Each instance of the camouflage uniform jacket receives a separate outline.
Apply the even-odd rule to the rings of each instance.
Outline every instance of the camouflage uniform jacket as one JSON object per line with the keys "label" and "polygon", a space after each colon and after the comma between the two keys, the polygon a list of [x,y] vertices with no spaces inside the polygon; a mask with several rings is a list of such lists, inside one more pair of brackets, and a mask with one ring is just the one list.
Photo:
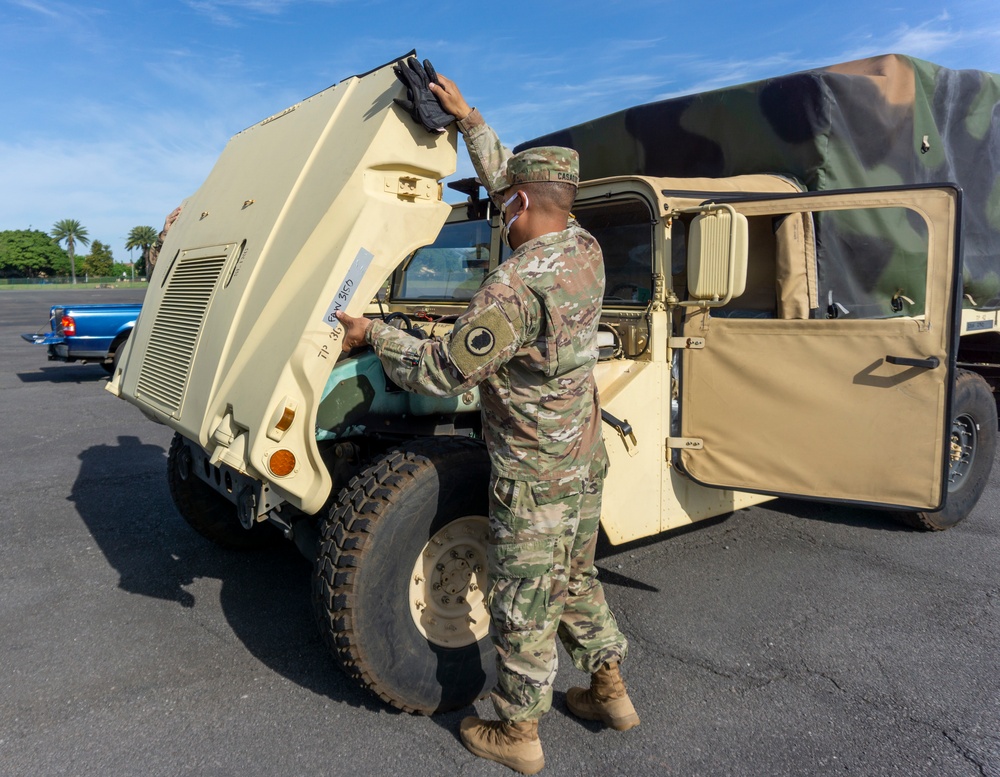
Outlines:
{"label": "camouflage uniform jacket", "polygon": [[[448,336],[423,341],[375,320],[366,339],[373,345],[391,379],[406,390],[429,395],[453,397],[479,384],[484,432],[495,476],[528,482],[561,481],[568,493],[593,473],[603,474],[607,461],[601,432],[599,400],[593,370],[597,355],[597,332],[605,283],[602,253],[594,237],[573,222],[563,231],[542,235],[519,246],[506,261],[489,273]],[[479,123],[475,136],[467,138],[472,159],[492,195],[503,191],[501,170],[509,155],[486,125]],[[486,153],[476,153],[481,144]]]}

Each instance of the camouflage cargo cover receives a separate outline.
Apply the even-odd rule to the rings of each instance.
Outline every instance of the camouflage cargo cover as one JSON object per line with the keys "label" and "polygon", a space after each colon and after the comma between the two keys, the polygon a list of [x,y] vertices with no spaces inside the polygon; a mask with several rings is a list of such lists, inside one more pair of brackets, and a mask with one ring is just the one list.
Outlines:
{"label": "camouflage cargo cover", "polygon": [[[571,146],[581,153],[581,179],[633,174],[670,177],[717,177],[771,172],[791,177],[811,191],[944,182],[956,182],[965,192],[963,246],[965,304],[982,309],[1000,309],[1000,75],[974,70],[953,70],[902,55],[886,55],[635,107],[527,141],[517,149],[551,145]],[[858,241],[880,240],[880,234],[892,234],[896,243],[905,221],[888,212],[884,223],[862,222],[850,229],[818,230],[819,308],[815,315],[824,316],[830,293],[858,316],[893,316],[890,298],[908,283],[902,260],[888,248],[866,267],[852,267],[843,259]],[[921,312],[922,290],[913,309],[907,313]]]}

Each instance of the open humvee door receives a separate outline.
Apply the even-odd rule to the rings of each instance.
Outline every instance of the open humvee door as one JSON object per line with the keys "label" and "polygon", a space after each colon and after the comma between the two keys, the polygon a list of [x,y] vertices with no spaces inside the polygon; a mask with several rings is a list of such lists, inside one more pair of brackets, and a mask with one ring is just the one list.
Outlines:
{"label": "open humvee door", "polygon": [[[701,256],[689,255],[688,287],[696,274],[701,298],[684,301],[682,336],[699,345],[681,351],[680,434],[668,440],[676,464],[698,484],[770,494],[933,512],[943,506],[948,490],[953,372],[960,275],[961,191],[947,185],[725,200],[751,223],[762,220],[775,229],[787,218],[807,226],[804,246],[814,265],[801,268],[806,280],[797,283],[812,300],[797,308],[810,310],[808,317],[746,315],[739,307],[739,279],[698,265],[714,260],[719,268],[731,266],[725,251],[707,239],[700,241]],[[777,272],[777,283],[795,283],[794,272]],[[721,304],[734,284],[737,292],[728,304]],[[692,254],[699,251],[698,241],[687,240]],[[753,243],[749,246],[749,264],[756,260]],[[714,276],[718,289],[703,288]]]}

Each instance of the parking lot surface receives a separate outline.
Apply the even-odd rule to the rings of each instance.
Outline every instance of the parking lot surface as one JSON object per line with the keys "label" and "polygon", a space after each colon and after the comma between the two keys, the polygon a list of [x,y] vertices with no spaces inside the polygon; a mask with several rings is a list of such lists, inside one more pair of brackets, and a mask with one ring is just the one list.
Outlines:
{"label": "parking lot surface", "polygon": [[[0,775],[505,775],[513,772],[467,754],[457,739],[458,722],[470,709],[427,718],[396,712],[345,678],[326,651],[312,622],[309,599],[311,566],[291,547],[256,553],[225,552],[194,534],[175,513],[165,483],[166,451],[173,433],[104,391],[107,376],[99,366],[57,364],[17,336],[45,325],[49,305],[69,301],[133,301],[135,291],[0,291],[0,399],[5,428],[0,440],[3,491],[0,552]],[[643,725],[622,734],[577,721],[565,710],[565,689],[587,682],[563,654],[554,707],[540,726],[549,775],[1000,775],[1000,479],[997,471],[974,515],[949,532],[930,534],[903,529],[881,512],[780,500],[654,540],[602,550],[598,562],[609,599],[632,646],[624,671]],[[487,700],[476,704],[479,714],[493,716]],[[874,454],[891,456],[893,441]]]}

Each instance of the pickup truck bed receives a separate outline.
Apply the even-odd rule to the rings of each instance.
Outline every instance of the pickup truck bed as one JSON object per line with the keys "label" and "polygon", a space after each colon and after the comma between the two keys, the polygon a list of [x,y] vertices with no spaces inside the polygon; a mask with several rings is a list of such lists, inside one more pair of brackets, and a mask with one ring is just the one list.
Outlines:
{"label": "pickup truck bed", "polygon": [[57,305],[50,308],[49,328],[36,333],[21,334],[23,339],[36,345],[46,346],[49,360],[86,363],[99,362],[108,372],[112,371],[116,354],[131,332],[141,309],[141,303],[115,303],[111,304]]}

